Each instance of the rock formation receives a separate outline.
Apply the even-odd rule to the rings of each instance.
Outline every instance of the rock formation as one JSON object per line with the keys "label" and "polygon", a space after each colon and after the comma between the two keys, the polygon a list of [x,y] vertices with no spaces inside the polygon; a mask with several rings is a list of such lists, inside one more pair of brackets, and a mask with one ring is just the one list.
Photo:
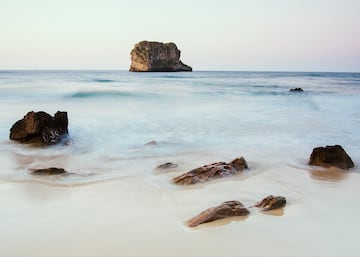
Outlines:
{"label": "rock formation", "polygon": [[165,43],[156,42],[142,41],[137,43],[134,48],[131,52],[131,62],[130,71],[139,72],[163,72],[186,71],[192,71],[191,67],[182,63],[180,60],[180,51],[174,43]]}
{"label": "rock formation", "polygon": [[246,216],[250,213],[248,209],[244,207],[242,203],[238,201],[227,201],[218,206],[207,209],[195,217],[187,221],[187,225],[190,227],[194,227],[204,223],[206,223],[217,220],[235,216]]}
{"label": "rock formation", "polygon": [[221,177],[233,175],[243,170],[248,168],[245,158],[241,157],[236,159],[229,163],[223,162],[219,162],[206,165],[192,170],[179,176],[174,178],[173,183],[186,185],[204,182],[214,177]]}
{"label": "rock formation", "polygon": [[154,140],[153,140],[151,141],[150,141],[143,145],[148,146],[155,146],[159,144]]}
{"label": "rock formation", "polygon": [[176,168],[179,166],[176,164],[171,162],[168,162],[164,163],[160,165],[157,166],[156,169],[164,169],[162,170]]}
{"label": "rock formation", "polygon": [[60,142],[64,136],[68,135],[68,123],[67,112],[62,112],[58,111],[53,117],[45,112],[35,112],[31,111],[26,114],[23,119],[18,121],[11,127],[10,132],[10,139],[18,141],[22,143],[31,143],[47,145],[55,144]]}
{"label": "rock formation", "polygon": [[337,167],[343,169],[349,169],[355,166],[352,160],[342,147],[339,145],[333,145],[335,146],[318,147],[313,149],[313,150],[310,157],[309,164],[309,165],[313,165],[325,167],[330,167],[332,166]]}
{"label": "rock formation", "polygon": [[263,211],[268,211],[284,207],[286,204],[286,198],[282,196],[276,196],[270,195],[255,204],[254,207],[258,207],[259,208]]}
{"label": "rock formation", "polygon": [[51,168],[39,169],[37,169],[31,170],[31,174],[36,175],[54,175],[71,174],[64,170],[65,169],[52,167]]}
{"label": "rock formation", "polygon": [[292,88],[288,91],[293,92],[303,92],[305,91],[301,88]]}

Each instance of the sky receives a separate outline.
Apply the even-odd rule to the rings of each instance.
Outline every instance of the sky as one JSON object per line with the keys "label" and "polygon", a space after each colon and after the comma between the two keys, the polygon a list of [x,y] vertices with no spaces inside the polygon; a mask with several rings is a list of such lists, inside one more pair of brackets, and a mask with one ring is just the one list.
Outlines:
{"label": "sky", "polygon": [[176,43],[181,52],[182,61],[197,70],[289,71],[331,71],[360,72],[360,0],[184,0],[180,1],[162,0],[23,0],[0,0],[0,69],[103,69],[128,70],[130,65],[130,52],[135,43],[144,40]]}

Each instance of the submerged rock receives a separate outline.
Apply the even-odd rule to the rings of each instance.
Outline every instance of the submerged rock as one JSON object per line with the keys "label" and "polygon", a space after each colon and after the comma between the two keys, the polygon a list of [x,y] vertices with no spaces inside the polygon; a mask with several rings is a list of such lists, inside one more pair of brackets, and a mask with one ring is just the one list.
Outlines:
{"label": "submerged rock", "polygon": [[19,120],[11,127],[10,132],[10,139],[24,143],[28,143],[43,144],[48,145],[55,144],[60,142],[64,136],[68,135],[68,123],[67,112],[62,112],[58,111],[53,117],[47,113],[42,111],[36,112],[31,111],[26,114],[23,119]]}
{"label": "submerged rock", "polygon": [[204,182],[211,178],[228,176],[233,175],[243,170],[248,168],[246,161],[243,157],[239,157],[229,163],[223,162],[218,162],[206,165],[192,170],[179,176],[174,178],[173,183],[186,185]]}
{"label": "submerged rock", "polygon": [[137,43],[134,48],[131,52],[131,62],[130,71],[139,72],[163,72],[186,71],[192,71],[191,67],[182,63],[180,60],[180,51],[174,43],[166,43],[156,42],[142,41]]}
{"label": "submerged rock", "polygon": [[325,167],[330,167],[332,166],[337,167],[343,169],[349,169],[354,167],[354,163],[350,157],[340,145],[333,145],[335,146],[318,147],[313,149],[313,150],[310,157],[309,164],[310,165],[320,166]]}
{"label": "submerged rock", "polygon": [[301,88],[293,88],[288,91],[292,92],[303,92],[305,91]]}
{"label": "submerged rock", "polygon": [[286,198],[282,196],[276,196],[270,195],[255,204],[254,207],[258,207],[259,208],[263,211],[268,211],[280,208],[283,208],[286,204]]}
{"label": "submerged rock", "polygon": [[167,169],[174,168],[178,167],[178,165],[174,163],[170,162],[167,162],[163,164],[157,166],[156,169]]}
{"label": "submerged rock", "polygon": [[187,225],[190,227],[194,227],[204,223],[207,223],[213,221],[230,217],[239,216],[246,216],[250,213],[248,209],[244,207],[242,203],[238,201],[227,201],[218,206],[207,209],[195,217],[187,221]]}
{"label": "submerged rock", "polygon": [[147,146],[154,146],[159,144],[154,140],[148,142],[144,145]]}
{"label": "submerged rock", "polygon": [[54,175],[69,174],[68,172],[61,168],[60,168],[50,167],[52,168],[38,169],[31,170],[31,174],[36,175],[45,175],[43,176],[50,175]]}

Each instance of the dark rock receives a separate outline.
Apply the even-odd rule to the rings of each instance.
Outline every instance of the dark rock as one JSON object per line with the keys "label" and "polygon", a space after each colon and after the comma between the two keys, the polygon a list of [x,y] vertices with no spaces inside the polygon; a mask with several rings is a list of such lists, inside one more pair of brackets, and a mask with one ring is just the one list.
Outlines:
{"label": "dark rock", "polygon": [[292,92],[303,92],[305,91],[301,88],[293,88],[288,91]]}
{"label": "dark rock", "polygon": [[171,162],[167,162],[165,163],[160,165],[155,168],[160,169],[167,169],[174,168],[178,167],[178,165]]}
{"label": "dark rock", "polygon": [[131,62],[130,71],[139,72],[162,72],[185,71],[192,71],[191,67],[182,63],[180,60],[180,51],[174,43],[165,43],[155,42],[143,41],[136,44],[134,48],[131,52]]}
{"label": "dark rock", "polygon": [[68,172],[61,168],[60,168],[50,167],[52,168],[38,169],[31,170],[31,174],[36,175],[45,175],[43,176],[50,175],[54,175],[69,174]]}
{"label": "dark rock", "polygon": [[245,158],[241,157],[236,159],[229,163],[223,162],[219,162],[206,165],[192,170],[179,176],[174,178],[173,183],[186,185],[204,182],[211,178],[228,176],[233,175],[243,170],[248,168]]}
{"label": "dark rock", "polygon": [[248,209],[244,207],[242,203],[238,201],[227,201],[218,206],[207,209],[195,217],[187,221],[187,225],[190,227],[194,227],[204,223],[206,223],[217,220],[235,216],[246,216],[250,213]]}
{"label": "dark rock", "polygon": [[11,127],[10,132],[10,139],[24,143],[30,143],[43,144],[48,145],[55,144],[61,141],[64,136],[68,135],[68,123],[67,112],[62,112],[58,111],[53,117],[45,112],[35,112],[31,111],[26,114],[23,119],[18,121]]}
{"label": "dark rock", "polygon": [[149,146],[153,146],[159,144],[154,140],[148,142],[144,145]]}
{"label": "dark rock", "polygon": [[258,202],[253,206],[256,207],[261,208],[262,211],[268,211],[280,208],[283,208],[286,204],[286,198],[281,196],[276,196],[270,195],[268,196],[259,202]]}
{"label": "dark rock", "polygon": [[355,166],[354,165],[354,164],[350,157],[340,145],[333,145],[335,146],[318,147],[313,149],[313,150],[310,157],[309,165],[313,165],[317,166],[328,167],[334,166],[343,169],[349,169]]}

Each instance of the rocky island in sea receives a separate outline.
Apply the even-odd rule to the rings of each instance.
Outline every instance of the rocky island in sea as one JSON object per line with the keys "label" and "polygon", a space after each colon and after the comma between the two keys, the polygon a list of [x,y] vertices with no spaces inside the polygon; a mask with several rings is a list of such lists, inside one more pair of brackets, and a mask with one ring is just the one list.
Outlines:
{"label": "rocky island in sea", "polygon": [[166,43],[145,41],[141,41],[135,45],[131,53],[131,60],[130,71],[137,72],[171,72],[188,71],[192,71],[191,67],[183,63],[180,59],[180,51],[177,47],[175,43]]}

